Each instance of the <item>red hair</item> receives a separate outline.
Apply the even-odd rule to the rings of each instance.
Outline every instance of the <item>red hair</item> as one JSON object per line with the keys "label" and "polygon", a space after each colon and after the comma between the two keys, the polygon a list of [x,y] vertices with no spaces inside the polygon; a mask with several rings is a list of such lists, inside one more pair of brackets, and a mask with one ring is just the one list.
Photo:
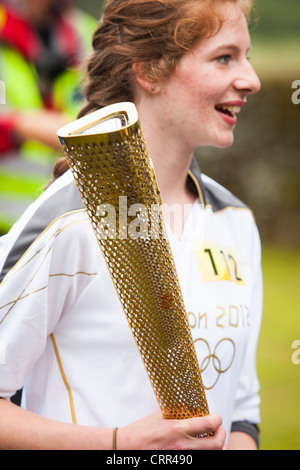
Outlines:
{"label": "red hair", "polygon": [[[132,66],[135,62],[141,64],[139,69],[153,83],[166,79],[172,74],[178,62],[186,52],[191,50],[197,41],[213,35],[219,30],[226,18],[226,5],[233,5],[249,19],[253,0],[107,0],[103,10],[103,14],[93,37],[93,51],[87,65],[87,83],[85,89],[86,104],[79,113],[79,117],[83,116],[100,108],[117,102],[128,101],[134,102],[135,77]],[[62,158],[54,169],[54,180],[68,168],[66,161]]]}
{"label": "red hair", "polygon": [[169,77],[174,70],[181,57],[188,51],[192,49],[196,42],[217,32],[226,18],[226,5],[231,4],[244,13],[248,20],[252,7],[253,0],[108,0],[104,8],[102,17],[93,37],[93,53],[88,63],[87,82],[85,93],[87,104],[80,113],[80,116],[110,104],[123,101],[134,101],[134,87],[135,81],[132,67],[132,63],[141,63],[143,72],[154,83]]}

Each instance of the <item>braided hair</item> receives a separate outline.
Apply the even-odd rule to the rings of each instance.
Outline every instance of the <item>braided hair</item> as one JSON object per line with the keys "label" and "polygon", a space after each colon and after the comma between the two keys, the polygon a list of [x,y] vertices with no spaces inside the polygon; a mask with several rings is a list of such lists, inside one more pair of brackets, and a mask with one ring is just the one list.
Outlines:
{"label": "braided hair", "polygon": [[[85,103],[78,116],[81,117],[108,105],[118,102],[129,101],[134,102],[136,81],[132,65],[139,64],[139,69],[153,84],[158,83],[169,78],[174,71],[178,62],[186,52],[191,51],[193,47],[199,40],[216,34],[226,18],[226,4],[233,4],[249,19],[252,8],[253,0],[107,0],[103,10],[101,18],[92,39],[93,51],[87,63],[86,84],[84,89]],[[55,168],[56,176],[62,171],[66,171],[68,165],[59,160],[58,164],[59,168]]]}

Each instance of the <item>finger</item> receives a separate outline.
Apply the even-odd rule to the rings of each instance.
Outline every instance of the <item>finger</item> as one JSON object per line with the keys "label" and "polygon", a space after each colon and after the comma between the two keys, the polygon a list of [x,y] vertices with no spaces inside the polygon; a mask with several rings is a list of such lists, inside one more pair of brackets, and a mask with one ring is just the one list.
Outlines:
{"label": "finger", "polygon": [[221,426],[214,432],[213,436],[209,436],[200,438],[193,438],[193,449],[198,450],[220,450],[220,451],[224,449],[226,434],[225,429]]}
{"label": "finger", "polygon": [[208,415],[203,417],[192,418],[185,420],[186,432],[189,436],[196,437],[213,434],[222,424],[222,417],[217,414]]}

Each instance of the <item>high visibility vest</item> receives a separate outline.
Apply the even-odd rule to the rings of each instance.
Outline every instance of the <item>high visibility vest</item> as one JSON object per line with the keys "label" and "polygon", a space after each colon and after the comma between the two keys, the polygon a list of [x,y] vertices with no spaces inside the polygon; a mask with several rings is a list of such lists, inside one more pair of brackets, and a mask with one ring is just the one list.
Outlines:
{"label": "high visibility vest", "polygon": [[[38,142],[28,141],[23,143],[17,155],[10,158],[0,158],[0,235],[6,233],[27,207],[44,189],[51,176],[52,170],[55,160],[60,155],[52,149]],[[38,79],[36,70],[33,64],[27,62],[22,55],[16,50],[0,43],[0,80],[4,81],[5,85],[6,105],[0,105],[0,112],[12,109],[17,109],[24,111],[43,109],[44,105],[38,86]],[[63,112],[71,120],[75,119],[82,104],[82,98],[80,90],[81,76],[78,70],[66,70],[57,77],[53,84],[52,91],[52,98],[55,109]],[[84,43],[84,47],[88,48],[91,41],[91,36],[97,24],[95,20],[86,14],[77,13],[75,18]]]}

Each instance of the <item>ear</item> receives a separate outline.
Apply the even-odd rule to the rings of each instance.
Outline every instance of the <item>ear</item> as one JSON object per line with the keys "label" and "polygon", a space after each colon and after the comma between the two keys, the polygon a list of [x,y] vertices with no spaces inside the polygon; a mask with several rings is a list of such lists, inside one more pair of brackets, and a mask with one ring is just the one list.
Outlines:
{"label": "ear", "polygon": [[144,72],[144,70],[143,63],[134,63],[132,66],[133,71],[138,84],[145,90],[151,94],[155,94],[160,91],[159,90],[159,86],[147,77],[147,76]]}

